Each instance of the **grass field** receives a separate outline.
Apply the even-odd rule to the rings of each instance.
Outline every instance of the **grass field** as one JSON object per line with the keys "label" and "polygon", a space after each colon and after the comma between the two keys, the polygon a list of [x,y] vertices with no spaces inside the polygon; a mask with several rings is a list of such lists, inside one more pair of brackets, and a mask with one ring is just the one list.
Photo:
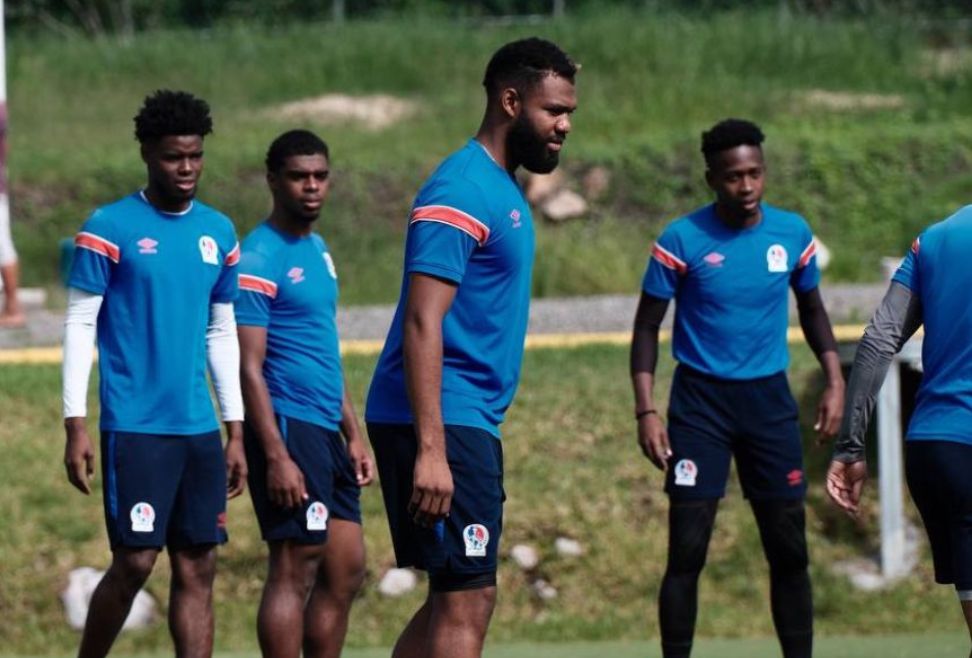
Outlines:
{"label": "grass field", "polygon": [[[527,352],[521,389],[504,431],[507,501],[500,576],[501,595],[490,636],[498,656],[545,654],[500,647],[512,642],[649,641],[657,635],[655,599],[664,566],[666,505],[659,476],[636,451],[624,347],[592,346],[573,349],[538,349]],[[108,560],[99,492],[85,499],[66,484],[61,463],[59,372],[55,366],[0,366],[0,445],[4,445],[0,494],[0,645],[5,653],[56,655],[71,653],[78,637],[64,625],[58,594],[70,569],[84,565],[104,567]],[[823,636],[950,633],[962,627],[953,592],[932,584],[927,550],[916,572],[885,592],[857,592],[827,567],[832,561],[874,552],[877,539],[875,496],[872,488],[862,524],[853,524],[826,504],[820,482],[828,451],[811,447],[807,430],[810,491],[808,520],[818,631]],[[767,577],[752,517],[734,481],[719,517],[700,591],[699,637],[773,637],[767,598]],[[216,591],[218,650],[225,652],[252,652],[255,648],[254,619],[264,568],[264,552],[247,499],[229,505],[231,542],[221,551]],[[423,594],[421,590],[397,599],[382,598],[376,591],[377,580],[393,560],[378,490],[374,486],[362,498],[369,558],[367,582],[353,612],[349,645],[356,648],[388,646]],[[518,542],[532,543],[543,556],[538,574],[558,588],[558,598],[544,602],[530,593],[528,576],[518,571],[505,551]],[[809,350],[795,347],[790,380],[803,408],[812,408],[819,379]],[[118,645],[119,655],[168,651],[169,641],[163,623],[146,630],[123,635]],[[360,406],[375,357],[357,355],[346,359],[351,391]],[[944,655],[948,652],[893,654],[922,647],[924,639],[889,641],[889,650],[819,655]],[[772,644],[756,641],[723,650],[710,643],[712,655],[772,655]],[[557,555],[552,545],[557,536],[570,536],[583,544],[585,555],[572,559]],[[147,588],[163,603],[167,597],[168,568],[162,559]],[[550,649],[550,656],[590,655],[599,650],[572,645]],[[660,365],[660,394],[665,394],[673,364],[665,357]],[[651,655],[648,645],[630,644],[630,653],[596,655]],[[838,651],[843,642],[820,645]],[[935,635],[934,643],[953,641]]]}
{"label": "grass field", "polygon": [[[588,219],[560,226],[541,224],[534,292],[539,295],[634,291],[650,243],[666,220],[707,200],[696,143],[701,130],[729,114],[761,121],[768,134],[769,200],[805,213],[816,231],[835,250],[830,278],[845,280],[877,278],[879,256],[903,253],[919,228],[968,201],[972,180],[972,61],[967,36],[958,25],[939,24],[932,35],[916,23],[887,16],[866,20],[795,18],[772,12],[713,12],[708,16],[605,11],[537,25],[482,25],[439,20],[292,25],[269,29],[235,24],[203,31],[147,32],[131,42],[91,41],[32,34],[10,33],[9,72],[14,229],[28,283],[46,284],[57,276],[56,240],[73,234],[90,210],[141,185],[144,172],[131,133],[131,119],[144,95],[157,87],[185,87],[209,99],[214,109],[216,132],[207,143],[207,171],[200,196],[232,215],[243,233],[263,216],[268,205],[260,168],[265,148],[275,134],[300,122],[320,130],[333,146],[334,190],[321,225],[341,268],[344,302],[391,302],[397,290],[403,222],[417,186],[440,159],[475,131],[482,111],[481,74],[488,56],[504,40],[535,33],[558,40],[584,66],[578,79],[580,107],[562,162],[573,187],[596,164],[612,173],[608,193],[594,202]],[[416,113],[400,123],[375,132],[353,124],[286,120],[273,110],[278,104],[327,93],[391,94],[416,103]],[[814,93],[838,94],[823,104]]]}

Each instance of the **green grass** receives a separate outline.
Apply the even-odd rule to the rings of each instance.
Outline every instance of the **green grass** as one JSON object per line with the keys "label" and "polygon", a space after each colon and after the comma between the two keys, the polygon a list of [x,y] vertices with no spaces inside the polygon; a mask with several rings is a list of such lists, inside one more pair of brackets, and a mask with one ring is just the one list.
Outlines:
{"label": "green grass", "polygon": [[[972,67],[932,70],[926,62],[926,39],[915,24],[887,16],[865,20],[826,20],[764,12],[717,12],[709,16],[609,11],[535,25],[503,26],[433,20],[351,22],[343,26],[311,23],[270,28],[234,24],[203,31],[159,31],[142,34],[130,42],[81,40],[11,33],[9,64],[14,229],[28,283],[49,283],[56,277],[56,239],[73,234],[91,208],[128,192],[143,182],[144,174],[131,133],[131,118],[146,92],[165,86],[193,89],[212,103],[217,131],[207,142],[207,170],[201,196],[230,214],[244,233],[265,214],[268,205],[260,164],[269,140],[293,123],[264,113],[275,104],[325,93],[391,93],[417,102],[416,116],[377,133],[352,125],[313,125],[331,142],[336,185],[321,224],[342,269],[343,299],[352,303],[393,301],[397,293],[404,219],[417,186],[441,158],[462,143],[478,126],[483,102],[479,84],[486,59],[500,43],[532,32],[557,40],[584,66],[578,78],[580,105],[563,162],[573,187],[593,165],[606,166],[612,175],[609,193],[594,202],[588,220],[564,226],[540,226],[535,292],[542,295],[633,291],[650,243],[667,220],[708,200],[696,146],[700,131],[729,114],[761,121],[768,134],[769,200],[804,212],[823,239],[836,249],[831,279],[875,278],[880,255],[902,253],[918,228],[963,204],[972,185]],[[809,89],[900,95],[904,105],[896,109],[834,111],[808,105],[802,95]],[[968,50],[962,31],[940,27],[935,45],[956,47],[958,61]]]}
{"label": "green grass", "polygon": [[[660,475],[639,454],[634,440],[625,348],[593,346],[575,349],[530,350],[526,356],[521,390],[504,429],[507,501],[500,571],[500,598],[489,638],[498,646],[513,642],[646,641],[657,636],[655,600],[666,558],[665,501]],[[85,498],[70,488],[63,475],[58,368],[5,366],[0,367],[0,443],[5,449],[0,466],[0,566],[0,645],[11,654],[67,654],[74,650],[78,635],[66,628],[57,596],[70,570],[81,565],[104,567],[109,560],[99,493]],[[805,426],[810,490],[808,524],[818,628],[820,636],[958,632],[963,625],[953,591],[932,583],[931,564],[926,548],[917,571],[887,592],[861,593],[827,568],[830,562],[877,550],[876,487],[869,487],[865,517],[859,526],[842,517],[823,499],[822,474],[829,457],[826,449],[810,448],[810,430]],[[720,512],[700,590],[699,637],[772,638],[767,575],[754,522],[734,479]],[[230,543],[221,551],[216,591],[218,650],[226,652],[255,651],[255,613],[264,574],[264,551],[247,498],[229,504]],[[368,576],[352,615],[349,647],[387,647],[423,597],[422,589],[399,599],[385,599],[376,592],[377,580],[393,560],[378,487],[371,487],[362,498],[368,554]],[[541,575],[558,588],[559,598],[545,603],[530,594],[528,580],[508,558],[509,547],[520,542],[530,542],[542,553]],[[821,381],[809,349],[796,347],[790,378],[807,420]],[[119,655],[167,651],[170,643],[163,623],[144,631],[123,634],[118,647]],[[351,393],[361,406],[374,357],[355,356],[346,360]],[[561,534],[580,540],[587,552],[575,560],[557,556],[552,543]],[[168,565],[163,558],[147,587],[159,601],[167,600]],[[663,358],[659,372],[659,395],[665,395],[672,369],[671,359]],[[904,651],[907,641],[891,643]]]}

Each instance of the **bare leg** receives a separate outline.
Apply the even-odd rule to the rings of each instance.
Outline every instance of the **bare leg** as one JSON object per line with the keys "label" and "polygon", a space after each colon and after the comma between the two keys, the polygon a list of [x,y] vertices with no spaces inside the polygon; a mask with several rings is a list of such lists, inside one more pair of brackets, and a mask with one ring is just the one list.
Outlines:
{"label": "bare leg", "polygon": [[258,638],[264,658],[297,658],[300,654],[304,630],[304,611],[308,595],[323,554],[324,545],[299,544],[289,541],[278,541],[269,543],[270,552],[267,581],[264,588],[257,621]]}
{"label": "bare leg", "polygon": [[327,542],[324,547],[323,557],[317,571],[317,578],[304,614],[304,658],[336,658],[340,656],[347,630],[351,605],[364,580],[365,566],[365,552],[361,524],[333,518],[329,523]]}
{"label": "bare leg", "polygon": [[0,328],[8,328],[19,327],[25,324],[26,318],[18,297],[19,263],[15,262],[0,267],[0,278],[3,284],[4,305],[0,315]]}
{"label": "bare leg", "polygon": [[112,564],[96,588],[91,599],[81,643],[78,653],[79,658],[100,658],[107,655],[129,612],[134,598],[149,576],[154,566],[159,550],[152,548],[137,549],[119,548],[113,552]]}
{"label": "bare leg", "polygon": [[426,654],[426,649],[432,605],[430,593],[428,598],[414,615],[398,638],[392,654],[392,658],[423,658]]}
{"label": "bare leg", "polygon": [[170,551],[172,570],[169,609],[169,625],[175,648],[175,655],[179,658],[208,658],[212,655],[214,635],[214,619],[212,605],[212,590],[216,567],[216,549],[212,544]]}
{"label": "bare leg", "polygon": [[477,658],[481,656],[486,634],[496,599],[496,586],[491,586],[477,589],[449,592],[434,592],[431,597],[432,611],[428,627],[428,640],[426,656],[430,658]]}

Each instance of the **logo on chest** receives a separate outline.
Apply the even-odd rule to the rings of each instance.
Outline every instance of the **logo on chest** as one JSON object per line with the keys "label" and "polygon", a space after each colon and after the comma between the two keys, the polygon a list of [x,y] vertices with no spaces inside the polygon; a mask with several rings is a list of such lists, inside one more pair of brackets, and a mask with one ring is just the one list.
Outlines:
{"label": "logo on chest", "polygon": [[199,240],[199,248],[203,263],[215,265],[219,265],[219,259],[218,248],[216,242],[212,237],[204,235]]}
{"label": "logo on chest", "polygon": [[305,280],[303,268],[297,267],[292,267],[287,273],[288,278],[291,280],[292,284],[297,284]]}
{"label": "logo on chest", "polygon": [[768,249],[766,255],[768,271],[774,273],[788,272],[788,257],[786,249],[781,244],[773,244]]}
{"label": "logo on chest", "polygon": [[717,252],[712,252],[703,257],[703,261],[710,267],[722,267],[725,260],[725,256]]}
{"label": "logo on chest", "polygon": [[155,240],[149,237],[144,237],[136,243],[139,248],[139,254],[158,254],[157,249],[158,241]]}

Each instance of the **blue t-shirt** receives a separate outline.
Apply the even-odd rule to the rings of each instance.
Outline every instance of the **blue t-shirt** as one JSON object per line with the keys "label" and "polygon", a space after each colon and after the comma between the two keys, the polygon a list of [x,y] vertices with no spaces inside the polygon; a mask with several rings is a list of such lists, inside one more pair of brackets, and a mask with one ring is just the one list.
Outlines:
{"label": "blue t-shirt", "polygon": [[255,228],[243,241],[239,275],[240,298],[235,307],[238,324],[265,327],[267,331],[266,354],[263,371],[275,412],[335,431],[339,429],[343,397],[343,378],[336,321],[338,292],[337,275],[332,258],[323,239],[314,233],[302,238],[288,235],[265,222]]}
{"label": "blue t-shirt", "polygon": [[233,302],[238,294],[235,266],[240,257],[233,224],[226,216],[196,200],[183,213],[167,213],[154,208],[140,191],[94,211],[75,238],[75,253],[68,286],[104,296],[97,326],[102,430],[125,432],[186,435],[208,432],[218,428],[206,378],[206,334],[211,304]]}
{"label": "blue t-shirt", "polygon": [[775,374],[785,369],[789,358],[786,339],[788,324],[788,287],[803,293],[818,287],[820,277],[815,258],[815,244],[811,230],[803,217],[763,203],[761,222],[746,229],[731,229],[717,217],[714,203],[670,223],[655,244],[641,286],[645,293],[661,299],[677,299],[672,351],[677,362],[715,377],[733,380],[748,380]]}
{"label": "blue t-shirt", "polygon": [[968,302],[972,279],[972,206],[967,206],[945,220],[929,227],[916,240],[892,280],[909,288],[920,300],[925,334],[922,346],[922,360],[923,374],[907,433],[908,440],[946,440],[972,444],[972,305]]}
{"label": "blue t-shirt", "polygon": [[499,437],[499,428],[517,387],[528,317],[535,236],[530,208],[514,178],[494,161],[481,144],[473,140],[445,160],[420,189],[413,206],[405,244],[404,278],[398,306],[373,379],[367,402],[366,417],[369,422],[411,423],[412,414],[405,386],[403,366],[403,312],[409,289],[409,275],[416,272],[454,282],[457,286],[455,298],[443,321],[443,361],[441,403],[444,423],[481,428]]}

